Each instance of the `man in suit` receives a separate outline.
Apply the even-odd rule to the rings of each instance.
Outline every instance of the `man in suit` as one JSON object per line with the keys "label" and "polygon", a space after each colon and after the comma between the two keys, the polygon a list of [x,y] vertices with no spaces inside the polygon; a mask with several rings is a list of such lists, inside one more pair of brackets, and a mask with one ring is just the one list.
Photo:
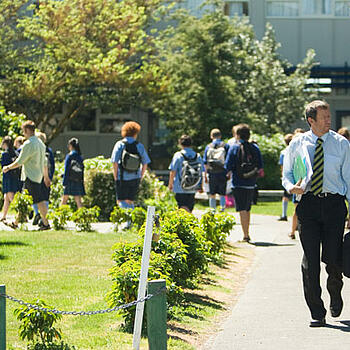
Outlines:
{"label": "man in suit", "polygon": [[[328,275],[327,284],[327,289],[330,295],[330,309],[332,317],[340,316],[343,306],[341,292],[343,284],[342,277],[342,249],[345,219],[347,214],[347,209],[345,203],[345,198],[350,199],[350,152],[349,143],[345,138],[331,130],[331,117],[329,105],[323,101],[316,100],[307,105],[305,111],[305,117],[310,127],[309,131],[294,139],[290,144],[285,156],[283,172],[283,185],[289,193],[301,195],[301,199],[297,209],[300,237],[304,253],[302,264],[302,268],[304,295],[312,317],[309,327],[321,327],[325,325],[326,310],[321,297],[320,274],[320,260],[325,264]],[[312,165],[312,177],[305,185],[301,186],[301,181],[296,182],[293,175],[294,162],[298,153],[302,148],[307,154]],[[320,255],[320,247],[322,247],[322,255]]]}

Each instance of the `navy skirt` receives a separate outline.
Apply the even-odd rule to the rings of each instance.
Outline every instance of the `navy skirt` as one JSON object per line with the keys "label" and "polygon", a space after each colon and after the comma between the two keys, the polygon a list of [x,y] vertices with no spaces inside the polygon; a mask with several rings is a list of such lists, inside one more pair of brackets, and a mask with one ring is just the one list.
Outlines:
{"label": "navy skirt", "polygon": [[4,176],[3,178],[2,189],[2,193],[14,192],[15,193],[21,190],[20,182],[17,177],[8,176]]}
{"label": "navy skirt", "polygon": [[64,195],[80,196],[84,196],[86,194],[85,191],[84,184],[81,182],[68,181],[67,185],[64,188]]}

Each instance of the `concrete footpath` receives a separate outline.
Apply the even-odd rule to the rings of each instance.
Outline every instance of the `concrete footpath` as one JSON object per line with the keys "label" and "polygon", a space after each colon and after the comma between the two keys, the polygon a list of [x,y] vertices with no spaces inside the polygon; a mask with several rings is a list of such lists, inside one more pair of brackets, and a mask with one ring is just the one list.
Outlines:
{"label": "concrete footpath", "polygon": [[[252,217],[251,236],[256,246],[256,256],[249,281],[232,310],[231,314],[223,324],[218,326],[217,333],[203,346],[202,350],[311,350],[329,350],[333,349],[342,350],[350,350],[350,295],[350,280],[344,279],[343,297],[345,305],[341,316],[334,320],[328,311],[327,318],[327,326],[323,328],[309,328],[310,315],[303,297],[300,266],[302,251],[299,240],[292,241],[287,236],[290,229],[291,222],[278,222],[275,217],[260,216],[256,215]],[[323,299],[327,308],[329,304],[329,297],[325,285],[326,275],[323,264],[322,279]],[[242,237],[241,228],[238,224],[231,238],[234,242]]]}

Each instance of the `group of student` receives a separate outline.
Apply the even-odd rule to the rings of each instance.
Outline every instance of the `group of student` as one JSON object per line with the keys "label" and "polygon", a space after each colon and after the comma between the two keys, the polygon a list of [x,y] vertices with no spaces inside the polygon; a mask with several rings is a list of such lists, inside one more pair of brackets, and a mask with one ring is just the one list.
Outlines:
{"label": "group of student", "polygon": [[[46,145],[46,134],[35,130],[35,124],[31,121],[26,121],[22,126],[23,136],[18,136],[14,141],[10,136],[6,136],[2,139],[1,146],[2,151],[1,160],[1,164],[3,172],[2,179],[2,192],[4,195],[4,203],[2,212],[1,221],[13,228],[18,228],[17,217],[14,222],[8,222],[7,219],[8,210],[16,192],[20,192],[25,188],[33,199],[33,210],[34,214],[33,225],[39,225],[39,230],[51,229],[47,219],[47,213],[49,204],[50,188],[55,172],[55,162],[54,155],[51,148]],[[66,157],[63,178],[64,194],[62,198],[61,204],[66,204],[69,196],[73,195],[79,209],[82,205],[81,198],[85,193],[84,186],[84,167],[78,140],[75,138],[71,138],[68,143],[69,152]]]}
{"label": "group of student", "polygon": [[[169,167],[169,189],[174,192],[178,207],[192,212],[195,200],[195,192],[203,190],[203,185],[208,184],[209,204],[212,209],[216,210],[216,194],[220,196],[221,211],[225,208],[225,197],[227,193],[232,191],[235,199],[236,209],[240,214],[244,236],[242,240],[250,242],[249,229],[251,204],[253,200],[257,178],[263,175],[263,163],[260,151],[256,144],[249,142],[250,136],[250,127],[246,124],[240,124],[233,127],[233,138],[226,143],[222,141],[220,129],[213,129],[210,134],[211,141],[205,149],[203,157],[192,149],[192,138],[187,135],[182,135],[178,142],[180,150],[174,154]],[[137,141],[141,128],[137,122],[126,122],[121,129],[122,139],[115,144],[111,158],[113,165],[113,172],[116,185],[116,195],[119,206],[123,208],[134,208],[134,202],[137,192],[150,160],[143,145]]]}
{"label": "group of student", "polygon": [[[220,129],[213,129],[210,134],[211,141],[206,147],[202,157],[193,150],[191,136],[183,135],[179,140],[179,146],[181,150],[175,153],[170,164],[169,189],[173,191],[179,208],[192,212],[194,206],[195,192],[202,191],[204,186],[208,186],[209,204],[212,209],[216,210],[216,195],[220,195],[220,204],[222,212],[226,204],[225,196],[232,191],[235,201],[236,208],[240,215],[244,235],[243,240],[249,242],[250,238],[249,234],[250,212],[257,179],[263,172],[263,162],[259,148],[255,143],[249,142],[250,136],[250,127],[246,124],[240,124],[233,127],[233,137],[226,143],[222,141]],[[46,217],[50,193],[50,187],[55,171],[55,160],[51,149],[46,144],[46,135],[41,132],[35,132],[35,124],[31,121],[27,121],[22,126],[24,137],[17,137],[13,143],[11,136],[4,137],[1,146],[3,151],[1,159],[1,163],[3,170],[3,182],[4,204],[1,221],[5,222],[9,206],[16,192],[26,188],[33,199],[35,214],[33,224],[39,224],[42,230],[50,228]],[[133,121],[125,123],[121,130],[122,139],[116,142],[111,155],[117,202],[121,208],[134,208],[134,202],[141,182],[147,169],[150,159],[143,144],[137,141],[142,126]],[[84,181],[84,166],[78,139],[73,138],[68,141],[69,153],[66,155],[63,178],[64,193],[61,201],[62,205],[67,203],[69,196],[73,196],[79,209],[82,205],[82,198],[85,194]],[[14,222],[9,225],[16,228],[18,223]]]}

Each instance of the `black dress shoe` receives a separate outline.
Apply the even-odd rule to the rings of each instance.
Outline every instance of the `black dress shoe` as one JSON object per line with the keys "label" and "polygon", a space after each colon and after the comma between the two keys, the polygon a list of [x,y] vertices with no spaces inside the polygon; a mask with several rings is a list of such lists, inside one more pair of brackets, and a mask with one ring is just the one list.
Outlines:
{"label": "black dress shoe", "polygon": [[314,328],[319,327],[324,327],[326,325],[326,321],[325,318],[323,318],[319,320],[313,319],[311,320],[309,326]]}
{"label": "black dress shoe", "polygon": [[34,225],[38,225],[41,218],[40,214],[38,212],[35,216],[32,224]]}
{"label": "black dress shoe", "polygon": [[335,318],[340,316],[341,313],[343,308],[343,301],[341,298],[340,303],[336,304],[336,306],[332,306],[330,307],[331,315],[331,316]]}

